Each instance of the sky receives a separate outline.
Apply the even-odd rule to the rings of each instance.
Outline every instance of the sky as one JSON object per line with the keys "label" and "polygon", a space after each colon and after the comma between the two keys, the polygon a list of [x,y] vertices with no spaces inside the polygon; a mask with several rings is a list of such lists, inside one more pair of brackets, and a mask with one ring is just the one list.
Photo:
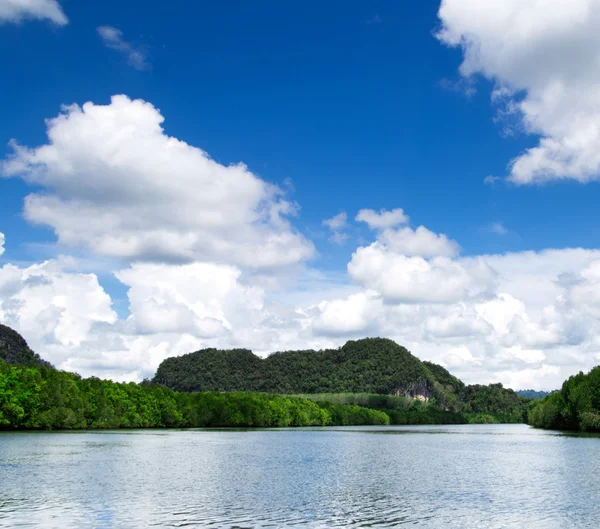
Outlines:
{"label": "sky", "polygon": [[439,363],[468,383],[500,382],[515,389],[556,389],[569,376],[600,364],[600,68],[600,0],[487,0],[244,2],[140,1],[0,0],[0,321],[22,333],[35,351],[59,368],[121,381],[151,377],[162,359],[207,347],[245,347],[261,355],[283,350],[338,347],[351,340],[373,335],[391,338],[422,359]]}

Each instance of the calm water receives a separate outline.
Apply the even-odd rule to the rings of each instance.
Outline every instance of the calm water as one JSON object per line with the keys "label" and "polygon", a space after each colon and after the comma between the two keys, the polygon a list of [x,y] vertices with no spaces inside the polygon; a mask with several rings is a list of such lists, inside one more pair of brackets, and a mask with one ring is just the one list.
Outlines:
{"label": "calm water", "polygon": [[288,527],[394,527],[399,526],[476,528],[491,527],[539,528],[600,527],[600,438],[571,436],[533,430],[524,425],[479,426],[373,427],[245,431],[125,431],[94,433],[0,433],[0,527],[112,528],[175,527],[273,528]]}

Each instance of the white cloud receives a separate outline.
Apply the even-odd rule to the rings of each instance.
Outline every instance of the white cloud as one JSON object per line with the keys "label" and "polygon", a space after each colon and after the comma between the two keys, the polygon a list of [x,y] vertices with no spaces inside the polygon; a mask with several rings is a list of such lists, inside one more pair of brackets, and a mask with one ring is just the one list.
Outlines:
{"label": "white cloud", "polygon": [[374,230],[390,228],[400,225],[409,223],[409,217],[405,214],[403,210],[398,208],[399,209],[387,210],[383,209],[378,212],[371,209],[361,209],[355,218],[356,221],[367,223],[370,228]]}
{"label": "white cloud", "polygon": [[121,53],[126,56],[129,65],[138,70],[143,70],[148,69],[150,65],[147,61],[146,53],[141,49],[124,40],[122,31],[116,28],[109,26],[101,26],[96,29],[105,44],[105,46]]}
{"label": "white cloud", "polygon": [[116,273],[116,277],[129,288],[128,294],[131,314],[130,321],[135,323],[136,331],[142,334],[154,334],[170,332],[187,333],[200,338],[212,338],[219,337],[244,325],[259,324],[255,317],[263,308],[263,290],[256,287],[247,287],[239,283],[241,272],[233,266],[200,263],[178,266],[168,266],[157,264],[135,264],[131,268]]}
{"label": "white cloud", "polygon": [[0,256],[4,254],[5,250],[4,246],[5,242],[5,238],[4,234],[0,232]]}
{"label": "white cloud", "polygon": [[495,103],[504,102],[505,110],[500,113],[512,120],[519,120],[524,131],[541,136],[538,145],[527,150],[511,162],[509,179],[518,184],[544,183],[551,180],[570,179],[585,182],[600,179],[600,71],[597,67],[600,56],[600,0],[556,0],[524,2],[520,0],[443,0],[439,11],[442,27],[437,36],[444,44],[461,48],[465,57],[459,71],[467,78],[479,73],[497,84],[492,96]]}
{"label": "white cloud", "polygon": [[321,302],[318,307],[319,313],[313,324],[313,328],[317,333],[334,336],[359,335],[365,336],[376,321],[383,308],[381,298],[376,293],[367,291],[349,296],[345,299]]}
{"label": "white cloud", "polygon": [[297,206],[284,199],[282,190],[258,178],[243,164],[224,166],[211,159],[206,152],[165,134],[161,126],[164,118],[150,103],[115,95],[108,106],[90,104],[66,106],[59,116],[47,121],[49,143],[32,150],[12,142],[14,153],[1,167],[5,176],[19,176],[29,183],[41,187],[42,191],[29,195],[25,201],[25,216],[30,222],[51,226],[63,246],[87,249],[97,254],[135,260],[166,261],[215,261],[257,269],[271,268],[293,265],[308,259],[314,252],[313,244],[292,228],[286,217],[296,213]]}
{"label": "white cloud", "polygon": [[419,257],[409,257],[391,251],[379,243],[375,243],[370,246],[359,248],[353,255],[347,270],[353,279],[367,288],[377,291],[391,302],[416,303],[420,302],[441,303],[450,303],[477,296],[489,290],[496,278],[493,271],[484,260],[474,261],[464,264],[445,257],[435,257],[429,260]]}
{"label": "white cloud", "polygon": [[460,247],[456,242],[451,240],[444,234],[437,234],[429,230],[422,225],[415,230],[407,227],[397,230],[387,229],[377,235],[377,239],[392,251],[405,256],[420,256],[425,258],[438,256],[455,257],[460,252]]}
{"label": "white cloud", "polygon": [[[75,348],[82,344],[95,324],[116,322],[117,317],[111,306],[111,299],[101,288],[95,275],[91,274],[76,274],[65,272],[63,263],[56,261],[48,261],[24,268],[8,264],[0,268],[0,320],[22,332],[32,344],[37,344],[42,352],[60,347]],[[50,352],[49,359],[56,360]]]}
{"label": "white cloud", "polygon": [[28,19],[37,19],[41,20],[46,19],[58,25],[64,25],[68,23],[68,20],[61,8],[60,4],[55,0],[2,0],[0,3],[0,22],[7,22],[18,23]]}
{"label": "white cloud", "polygon": [[347,225],[347,212],[342,212],[332,218],[323,220],[323,225],[327,226],[333,231],[338,231],[344,229]]}

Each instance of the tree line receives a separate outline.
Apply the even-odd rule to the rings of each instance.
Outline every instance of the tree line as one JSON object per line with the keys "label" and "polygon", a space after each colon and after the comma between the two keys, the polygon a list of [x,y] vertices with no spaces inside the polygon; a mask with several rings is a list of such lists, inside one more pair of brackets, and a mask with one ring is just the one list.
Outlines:
{"label": "tree line", "polygon": [[101,429],[134,428],[253,427],[321,426],[330,425],[382,425],[391,423],[389,416],[382,411],[351,405],[323,406],[306,399],[252,392],[200,392],[188,393],[178,392],[154,383],[120,383],[94,378],[82,378],[78,375],[43,366],[39,367],[15,366],[0,360],[0,429]]}
{"label": "tree line", "polygon": [[600,432],[600,366],[597,366],[587,374],[581,372],[565,381],[560,391],[555,392],[533,405],[528,415],[529,424],[538,428]]}

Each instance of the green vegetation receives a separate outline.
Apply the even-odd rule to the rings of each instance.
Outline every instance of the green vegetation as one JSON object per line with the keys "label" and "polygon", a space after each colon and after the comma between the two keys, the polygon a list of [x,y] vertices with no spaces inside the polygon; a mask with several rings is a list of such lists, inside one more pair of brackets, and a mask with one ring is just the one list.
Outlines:
{"label": "green vegetation", "polygon": [[581,372],[565,381],[561,390],[553,393],[540,401],[534,401],[528,415],[529,424],[538,428],[600,432],[600,365],[586,374]]}
{"label": "green vegetation", "polygon": [[159,366],[154,381],[179,391],[234,391],[243,390],[285,394],[310,393],[360,393],[418,395],[433,397],[434,377],[422,362],[404,348],[387,339],[370,338],[357,341],[350,341],[338,349],[318,351],[313,350],[280,352],[263,359],[244,349],[224,351],[208,349],[164,360]]}
{"label": "green vegetation", "polygon": [[119,383],[93,378],[83,379],[77,375],[45,367],[12,366],[0,359],[0,429],[110,429],[114,428],[205,427],[270,427],[381,424],[390,424],[390,419],[385,413],[357,406],[322,406],[305,399],[259,393],[242,392],[224,393],[213,392],[191,393],[180,393],[153,383]]}
{"label": "green vegetation", "polygon": [[442,409],[434,400],[426,402],[408,397],[376,394],[351,394],[346,393],[342,394],[302,394],[293,396],[310,400],[328,409],[332,406],[359,406],[363,408],[368,408],[384,412],[389,418],[392,425],[440,424],[463,424],[468,422],[468,418],[462,414]]}
{"label": "green vegetation", "polygon": [[422,362],[404,348],[387,339],[371,338],[348,342],[340,349],[317,351],[312,350],[279,352],[262,359],[245,349],[225,350],[207,349],[165,360],[158,369],[153,381],[178,391],[252,391],[301,396],[329,407],[337,404],[356,405],[385,412],[394,424],[427,424],[481,422],[523,422],[525,403],[513,391],[496,384],[488,386],[467,386],[441,366],[428,362]]}

